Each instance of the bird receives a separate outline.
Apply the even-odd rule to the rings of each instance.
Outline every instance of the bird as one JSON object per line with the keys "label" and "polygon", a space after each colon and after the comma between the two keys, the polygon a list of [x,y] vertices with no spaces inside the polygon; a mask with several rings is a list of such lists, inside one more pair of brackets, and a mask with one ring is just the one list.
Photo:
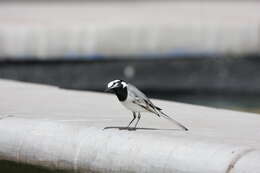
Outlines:
{"label": "bird", "polygon": [[137,117],[137,120],[134,127],[136,129],[141,117],[141,112],[149,112],[158,116],[159,117],[163,117],[175,124],[179,126],[182,130],[188,131],[188,128],[183,125],[169,116],[163,112],[162,113],[162,109],[152,103],[148,97],[141,91],[138,89],[133,85],[124,81],[124,80],[117,79],[111,81],[107,83],[107,86],[105,90],[107,92],[111,92],[115,94],[122,105],[129,110],[132,111],[133,118],[128,125],[127,127],[128,129]]}

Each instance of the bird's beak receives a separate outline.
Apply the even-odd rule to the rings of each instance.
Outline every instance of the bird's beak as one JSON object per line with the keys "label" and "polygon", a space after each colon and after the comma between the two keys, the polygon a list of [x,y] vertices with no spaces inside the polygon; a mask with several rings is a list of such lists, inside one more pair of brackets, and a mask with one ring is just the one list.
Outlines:
{"label": "bird's beak", "polygon": [[107,88],[103,91],[106,92],[111,92],[113,88]]}

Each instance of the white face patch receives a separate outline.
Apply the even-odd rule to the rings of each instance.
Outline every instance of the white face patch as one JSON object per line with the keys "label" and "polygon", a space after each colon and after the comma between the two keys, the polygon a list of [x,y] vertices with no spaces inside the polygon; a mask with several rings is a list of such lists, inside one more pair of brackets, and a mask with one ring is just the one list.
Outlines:
{"label": "white face patch", "polygon": [[120,82],[123,86],[123,88],[127,87],[127,83],[123,81],[121,83],[120,80],[115,80],[113,81],[112,81],[107,84],[107,88],[110,88],[111,89],[119,86]]}
{"label": "white face patch", "polygon": [[115,80],[110,82],[109,82],[107,86],[109,88],[116,86],[117,84],[120,80]]}
{"label": "white face patch", "polygon": [[107,84],[107,88],[111,88],[113,86],[114,82],[112,81]]}
{"label": "white face patch", "polygon": [[127,85],[125,82],[121,82],[123,86],[124,89]]}

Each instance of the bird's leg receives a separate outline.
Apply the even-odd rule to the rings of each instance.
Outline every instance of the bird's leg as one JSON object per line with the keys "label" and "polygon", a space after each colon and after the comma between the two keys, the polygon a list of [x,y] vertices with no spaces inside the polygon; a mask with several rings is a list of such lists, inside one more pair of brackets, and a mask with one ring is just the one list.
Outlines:
{"label": "bird's leg", "polygon": [[139,111],[138,114],[138,119],[135,125],[135,129],[136,128],[139,121],[141,117],[141,115]]}
{"label": "bird's leg", "polygon": [[136,118],[136,114],[137,113],[133,112],[133,118],[130,122],[128,126],[128,129],[132,123]]}

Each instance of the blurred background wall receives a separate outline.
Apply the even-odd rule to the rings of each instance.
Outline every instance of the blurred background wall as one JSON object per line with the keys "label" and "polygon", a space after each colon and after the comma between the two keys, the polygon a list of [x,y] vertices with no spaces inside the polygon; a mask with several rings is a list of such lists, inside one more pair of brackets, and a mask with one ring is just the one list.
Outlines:
{"label": "blurred background wall", "polygon": [[163,1],[141,0],[127,0],[123,1],[103,0],[92,1],[88,0],[71,1],[67,0],[39,0],[35,1],[25,0],[1,0],[0,5],[0,78],[4,78],[55,85],[60,87],[74,89],[102,91],[109,80],[118,78],[126,80],[138,86],[148,95],[152,97],[205,105],[249,111],[260,112],[260,31],[260,1],[253,1],[233,0],[228,1],[206,0],[201,1],[191,0],[167,0]]}

